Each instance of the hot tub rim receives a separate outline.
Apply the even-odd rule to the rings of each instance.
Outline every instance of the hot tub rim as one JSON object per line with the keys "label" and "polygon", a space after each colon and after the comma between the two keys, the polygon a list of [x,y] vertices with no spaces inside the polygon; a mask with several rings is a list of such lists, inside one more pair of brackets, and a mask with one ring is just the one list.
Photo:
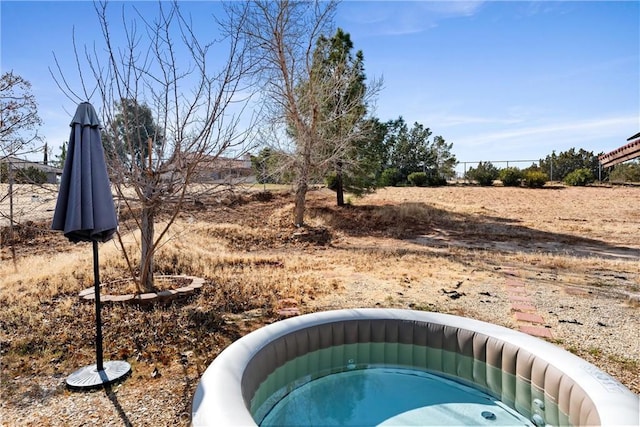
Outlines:
{"label": "hot tub rim", "polygon": [[244,401],[241,383],[245,369],[254,356],[273,341],[284,336],[306,328],[332,323],[359,320],[391,320],[414,321],[443,325],[478,333],[512,344],[529,352],[534,356],[558,369],[583,389],[595,406],[602,425],[638,425],[640,398],[608,374],[581,358],[551,343],[509,328],[473,319],[448,314],[400,309],[360,308],[316,312],[279,321],[254,331],[231,344],[211,363],[202,376],[195,391],[192,406],[192,425],[257,425]]}

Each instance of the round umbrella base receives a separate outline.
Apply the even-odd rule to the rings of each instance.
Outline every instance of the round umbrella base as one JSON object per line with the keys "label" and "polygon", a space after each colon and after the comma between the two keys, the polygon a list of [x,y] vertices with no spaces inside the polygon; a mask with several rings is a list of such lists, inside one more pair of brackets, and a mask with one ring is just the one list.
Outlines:
{"label": "round umbrella base", "polygon": [[98,371],[96,363],[79,369],[70,375],[66,381],[68,387],[72,389],[89,389],[102,387],[113,383],[128,376],[131,372],[131,367],[128,362],[120,361],[110,361],[103,364],[103,370]]}

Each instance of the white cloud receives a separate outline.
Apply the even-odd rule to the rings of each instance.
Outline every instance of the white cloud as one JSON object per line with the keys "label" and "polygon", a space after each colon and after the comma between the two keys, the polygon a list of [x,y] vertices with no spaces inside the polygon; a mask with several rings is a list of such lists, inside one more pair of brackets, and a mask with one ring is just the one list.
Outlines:
{"label": "white cloud", "polygon": [[434,115],[427,115],[423,121],[439,128],[444,127],[452,127],[470,125],[510,125],[522,122],[522,119],[512,118],[501,118],[477,116],[454,115],[446,114],[438,114]]}
{"label": "white cloud", "polygon": [[429,10],[446,17],[465,16],[472,16],[480,9],[484,2],[485,1],[448,0],[450,1],[445,1],[425,2]]}
{"label": "white cloud", "polygon": [[572,68],[567,68],[560,71],[556,70],[547,74],[539,74],[530,80],[530,84],[542,85],[551,82],[568,82],[582,78],[593,76],[598,76],[610,74],[614,72],[619,72],[625,70],[638,70],[638,55],[630,55],[628,56],[612,58],[599,62],[592,62],[588,64],[579,64]]}
{"label": "white cloud", "polygon": [[448,0],[450,1],[441,1],[403,2],[398,1],[388,2],[365,2],[350,2],[342,3],[340,11],[340,21],[345,21],[348,29],[359,25],[358,33],[370,36],[394,36],[420,33],[437,26],[438,22],[443,19],[458,17],[466,17],[474,15],[480,8],[484,2],[478,1]]}
{"label": "white cloud", "polygon": [[[515,166],[522,167],[528,166],[527,162],[534,162],[549,155],[554,151],[559,152],[566,151],[572,148],[588,150],[596,154],[609,152],[625,144],[627,138],[640,130],[640,120],[637,115],[620,115],[616,116],[560,122],[548,122],[539,124],[505,128],[501,130],[471,133],[447,132],[445,136],[448,142],[453,142],[453,152],[461,162],[473,163],[479,161],[491,161],[502,167],[507,160]],[[457,169],[463,171],[465,163],[460,163]],[[516,163],[516,160],[530,159],[525,162]]]}
{"label": "white cloud", "polygon": [[[547,123],[536,126],[531,126],[504,130],[477,135],[470,135],[463,143],[467,146],[477,146],[508,141],[512,144],[523,145],[529,144],[532,140],[557,142],[558,141],[587,141],[605,138],[609,135],[618,135],[626,129],[631,135],[640,125],[638,116],[630,115],[624,116],[567,122]],[[620,141],[621,146],[623,141]]]}
{"label": "white cloud", "polygon": [[534,1],[526,2],[524,11],[525,15],[530,16],[553,13],[565,14],[570,11],[570,6],[571,0],[567,1],[555,1],[543,0],[541,1]]}

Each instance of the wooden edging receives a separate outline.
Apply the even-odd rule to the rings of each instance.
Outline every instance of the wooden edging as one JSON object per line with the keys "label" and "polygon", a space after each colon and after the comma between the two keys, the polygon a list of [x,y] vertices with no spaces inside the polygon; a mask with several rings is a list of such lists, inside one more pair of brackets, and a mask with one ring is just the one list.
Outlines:
{"label": "wooden edging", "polygon": [[[100,299],[101,303],[106,303],[117,302],[135,304],[149,304],[159,302],[168,302],[180,298],[192,295],[204,285],[204,279],[199,277],[183,275],[164,275],[157,278],[170,278],[191,279],[191,284],[173,289],[141,294],[125,294],[121,295],[101,294]],[[86,301],[95,301],[95,292],[94,287],[83,289],[79,294],[80,299]]]}

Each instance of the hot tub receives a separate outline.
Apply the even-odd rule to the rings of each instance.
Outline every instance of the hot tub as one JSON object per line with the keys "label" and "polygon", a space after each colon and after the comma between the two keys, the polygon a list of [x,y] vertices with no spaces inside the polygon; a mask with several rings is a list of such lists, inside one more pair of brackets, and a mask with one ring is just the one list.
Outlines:
{"label": "hot tub", "polygon": [[[440,424],[434,414],[455,408],[454,418],[471,425],[501,421],[510,416],[533,425],[639,425],[640,403],[638,397],[612,377],[580,358],[550,343],[510,329],[463,317],[428,312],[392,309],[352,309],[314,313],[280,321],[257,330],[234,342],[215,359],[202,376],[192,402],[192,424],[197,425],[251,425],[268,424],[274,412],[282,412],[287,398],[316,386],[321,390],[319,381],[342,381],[337,375],[349,377],[382,369],[386,376],[396,373],[403,375],[408,371],[448,383],[456,397],[455,388],[467,389],[469,398],[477,394],[483,406],[473,406],[475,401],[461,402],[451,398],[437,400],[441,407],[430,401],[425,404],[418,402],[415,407],[401,407],[398,414],[383,412],[372,424]],[[297,424],[328,423],[332,418],[315,417],[310,409],[303,411],[308,418]],[[440,393],[430,385],[412,394]],[[336,411],[322,401],[317,408]],[[346,423],[344,419],[337,419],[336,424]],[[310,404],[305,396],[305,405]]]}

